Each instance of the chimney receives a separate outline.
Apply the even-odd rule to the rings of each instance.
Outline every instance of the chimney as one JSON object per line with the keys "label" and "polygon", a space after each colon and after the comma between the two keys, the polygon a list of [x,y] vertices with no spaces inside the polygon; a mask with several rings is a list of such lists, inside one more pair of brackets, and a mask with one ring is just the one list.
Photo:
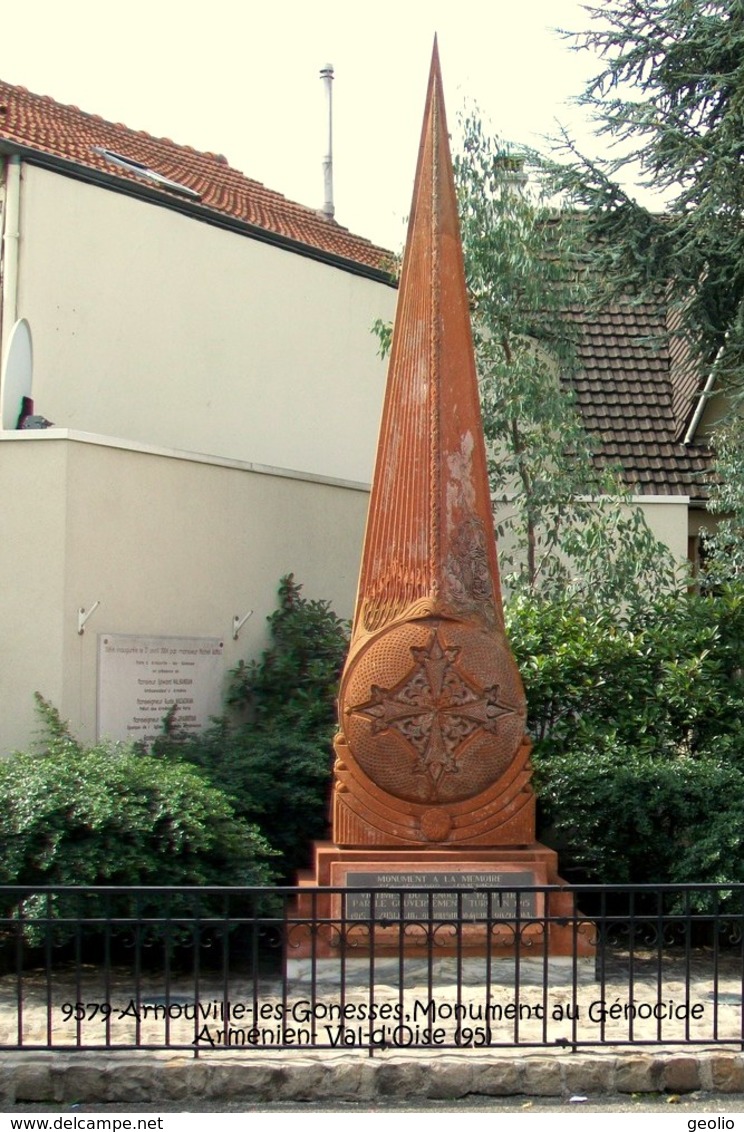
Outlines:
{"label": "chimney", "polygon": [[494,158],[494,169],[500,183],[506,191],[512,191],[522,194],[529,179],[525,169],[526,158],[525,154],[502,152]]}
{"label": "chimney", "polygon": [[335,212],[333,196],[332,118],[332,85],[334,77],[334,70],[332,64],[327,64],[320,72],[320,76],[324,83],[326,94],[327,120],[328,130],[326,155],[323,161],[324,183],[324,202],[321,213],[327,220],[333,220]]}

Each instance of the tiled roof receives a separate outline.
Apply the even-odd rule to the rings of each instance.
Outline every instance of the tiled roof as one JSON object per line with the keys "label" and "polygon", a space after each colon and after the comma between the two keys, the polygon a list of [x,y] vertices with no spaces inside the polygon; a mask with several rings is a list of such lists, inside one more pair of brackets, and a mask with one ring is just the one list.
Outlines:
{"label": "tiled roof", "polygon": [[579,354],[581,370],[575,381],[577,399],[585,424],[599,443],[598,458],[620,468],[625,485],[639,494],[688,495],[694,498],[704,498],[711,457],[709,449],[700,445],[685,445],[681,439],[691,411],[695,391],[699,388],[699,377],[687,363],[674,338],[669,338],[663,305],[628,303],[614,305],[599,313],[571,312],[580,329]]}
{"label": "tiled roof", "polygon": [[176,203],[185,197],[109,160],[97,150],[104,149],[129,158],[198,194],[200,199],[192,207],[197,212],[221,214],[366,268],[388,270],[391,254],[322,216],[310,208],[297,204],[229,166],[223,156],[202,152],[113,123],[74,107],[57,103],[48,97],[32,94],[24,88],[0,82],[0,140],[147,187]]}

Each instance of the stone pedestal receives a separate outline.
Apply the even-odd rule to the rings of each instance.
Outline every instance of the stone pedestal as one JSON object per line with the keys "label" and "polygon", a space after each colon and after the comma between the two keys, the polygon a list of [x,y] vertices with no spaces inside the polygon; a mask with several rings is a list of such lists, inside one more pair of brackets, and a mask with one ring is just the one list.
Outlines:
{"label": "stone pedestal", "polygon": [[430,959],[434,962],[447,957],[507,960],[549,957],[588,957],[594,954],[594,925],[577,914],[571,893],[559,891],[543,892],[539,888],[561,884],[556,853],[536,842],[528,846],[469,850],[443,849],[342,849],[330,843],[315,844],[315,869],[298,879],[304,889],[292,911],[287,950],[287,959],[344,960]]}

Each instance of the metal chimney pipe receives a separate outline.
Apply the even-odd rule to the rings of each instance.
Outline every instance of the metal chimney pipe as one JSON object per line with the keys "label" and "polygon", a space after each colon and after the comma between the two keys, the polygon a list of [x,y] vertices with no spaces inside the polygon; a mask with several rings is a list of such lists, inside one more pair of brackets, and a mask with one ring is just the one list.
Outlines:
{"label": "metal chimney pipe", "polygon": [[332,133],[332,85],[334,77],[334,69],[331,64],[327,64],[320,72],[320,76],[325,85],[328,129],[327,152],[323,161],[324,183],[324,201],[322,213],[327,219],[333,220],[335,212],[333,193],[333,156]]}

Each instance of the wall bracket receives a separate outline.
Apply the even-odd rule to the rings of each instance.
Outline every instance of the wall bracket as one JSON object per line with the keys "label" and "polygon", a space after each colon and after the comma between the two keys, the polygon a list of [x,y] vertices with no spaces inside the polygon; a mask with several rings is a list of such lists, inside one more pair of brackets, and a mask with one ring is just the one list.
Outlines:
{"label": "wall bracket", "polygon": [[252,615],[254,611],[250,609],[246,614],[241,617],[238,615],[233,616],[233,631],[232,636],[234,640],[237,640],[241,629],[246,622]]}
{"label": "wall bracket", "polygon": [[85,630],[85,626],[88,620],[101,604],[100,600],[96,600],[94,604],[87,611],[81,607],[78,611],[78,635],[83,635]]}

